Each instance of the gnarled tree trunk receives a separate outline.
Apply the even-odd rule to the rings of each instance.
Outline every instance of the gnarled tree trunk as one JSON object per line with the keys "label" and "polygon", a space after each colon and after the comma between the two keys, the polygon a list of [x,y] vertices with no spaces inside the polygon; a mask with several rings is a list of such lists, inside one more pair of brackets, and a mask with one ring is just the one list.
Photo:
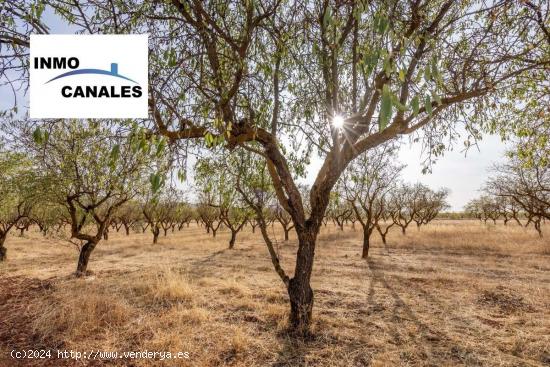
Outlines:
{"label": "gnarled tree trunk", "polygon": [[380,233],[381,238],[384,245],[387,245],[386,234],[384,233]]}
{"label": "gnarled tree trunk", "polygon": [[158,242],[158,238],[160,233],[160,229],[159,227],[155,225],[152,229],[153,237],[153,244],[156,244]]}
{"label": "gnarled tree trunk", "polygon": [[5,261],[7,256],[7,250],[4,246],[5,239],[7,234],[0,234],[0,262]]}
{"label": "gnarled tree trunk", "polygon": [[236,239],[237,231],[232,229],[231,229],[231,237],[229,243],[229,249],[233,249]]}
{"label": "gnarled tree trunk", "polygon": [[365,259],[369,256],[368,255],[370,247],[370,238],[372,231],[373,230],[369,230],[368,227],[365,227],[363,232],[363,239],[362,258]]}
{"label": "gnarled tree trunk", "polygon": [[308,332],[311,321],[314,298],[313,291],[310,285],[310,280],[313,266],[316,235],[316,231],[310,230],[304,231],[298,231],[299,247],[297,254],[295,273],[294,277],[289,281],[288,290],[290,301],[291,310],[290,315],[290,323],[293,329],[302,335]]}
{"label": "gnarled tree trunk", "polygon": [[86,273],[89,260],[91,254],[97,244],[98,243],[91,241],[89,241],[81,248],[76,272],[76,276],[80,277],[85,275]]}

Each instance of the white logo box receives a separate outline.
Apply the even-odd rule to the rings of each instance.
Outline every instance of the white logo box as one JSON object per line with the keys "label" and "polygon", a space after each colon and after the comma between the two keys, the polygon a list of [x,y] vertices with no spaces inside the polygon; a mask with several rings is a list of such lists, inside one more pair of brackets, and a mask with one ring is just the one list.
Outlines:
{"label": "white logo box", "polygon": [[148,118],[148,34],[139,35],[30,35],[30,80],[29,84],[30,100],[30,118]]}

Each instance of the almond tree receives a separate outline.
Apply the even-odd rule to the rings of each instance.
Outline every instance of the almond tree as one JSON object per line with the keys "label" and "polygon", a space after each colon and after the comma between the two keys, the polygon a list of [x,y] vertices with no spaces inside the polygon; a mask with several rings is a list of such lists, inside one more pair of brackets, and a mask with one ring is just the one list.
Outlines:
{"label": "almond tree", "polygon": [[200,203],[197,208],[198,216],[200,220],[204,225],[208,234],[212,233],[211,234],[215,239],[217,231],[219,229],[222,223],[220,216],[219,210],[209,204]]}
{"label": "almond tree", "polygon": [[350,216],[354,215],[353,209],[346,200],[342,191],[343,190],[336,190],[331,193],[327,209],[327,215],[337,224],[341,231],[345,230],[344,229],[344,225]]}
{"label": "almond tree", "polygon": [[414,211],[416,207],[414,204],[415,200],[415,195],[412,185],[401,183],[394,189],[390,204],[393,209],[391,212],[393,222],[400,228],[403,235],[405,235],[407,227],[412,223],[415,214]]}
{"label": "almond tree", "polygon": [[130,235],[130,229],[138,222],[142,219],[143,216],[140,207],[139,203],[135,201],[129,201],[123,205],[116,215],[115,219],[118,223],[124,227],[126,235]]}
{"label": "almond tree", "polygon": [[177,193],[175,190],[171,190],[165,196],[163,201],[161,202],[163,215],[160,221],[160,225],[164,232],[164,236],[166,237],[169,230],[172,229],[173,232],[177,222],[176,214],[177,206]]}
{"label": "almond tree", "polygon": [[290,216],[280,205],[276,204],[272,211],[273,216],[281,225],[283,229],[284,233],[284,240],[287,241],[289,240],[289,232],[295,227],[292,223],[292,219]]}
{"label": "almond tree", "polygon": [[[235,244],[237,234],[241,231],[248,221],[252,213],[235,189],[236,182],[235,177],[229,173],[226,159],[217,160],[205,159],[198,161],[195,169],[196,175],[195,179],[197,183],[201,188],[201,200],[203,204],[207,204],[211,207],[216,209],[219,216],[220,223],[222,223],[230,230],[231,234],[229,245],[229,249],[233,249]],[[212,226],[214,237],[216,229]]]}
{"label": "almond tree", "polygon": [[490,219],[492,219],[494,224],[499,217],[499,207],[492,196],[488,195],[483,195],[478,198],[470,200],[465,207],[465,211],[471,216],[476,218],[485,223]]}
{"label": "almond tree", "polygon": [[513,219],[515,220],[517,224],[521,226],[522,224],[519,218],[522,210],[520,206],[511,198],[506,197],[498,202],[498,207],[499,215],[504,219],[504,225],[507,225],[510,220]]}
{"label": "almond tree", "polygon": [[196,217],[196,212],[192,206],[186,202],[178,202],[176,209],[176,213],[175,213],[178,224],[178,230],[181,231],[185,225],[189,228],[190,222]]}
{"label": "almond tree", "polygon": [[54,228],[64,221],[63,216],[65,212],[64,207],[55,203],[50,202],[46,200],[38,200],[33,207],[29,216],[33,223],[37,225],[41,233],[45,236]]}
{"label": "almond tree", "polygon": [[160,233],[162,228],[166,237],[167,232],[171,225],[173,219],[174,203],[172,195],[173,191],[168,189],[159,192],[147,195],[142,207],[142,212],[146,222],[142,226],[143,231],[149,228],[153,236],[153,244],[157,244]]}
{"label": "almond tree", "polygon": [[123,204],[135,197],[147,184],[143,178],[148,176],[148,170],[151,160],[147,152],[138,148],[138,143],[124,136],[124,129],[114,123],[104,126],[92,121],[57,121],[37,126],[33,133],[28,127],[23,129],[21,139],[27,141],[28,148],[36,162],[38,170],[45,173],[47,198],[53,202],[64,207],[69,217],[70,231],[70,238],[76,240],[80,248],[80,252],[76,271],[78,277],[86,274],[90,255],[103,237],[112,219]]}
{"label": "almond tree", "polygon": [[526,214],[528,218],[527,226],[531,221],[538,233],[542,238],[542,232],[541,225],[542,221],[550,219],[550,163],[543,166],[536,165],[530,166],[525,166],[522,161],[516,158],[510,158],[505,164],[497,165],[494,169],[494,176],[490,177],[486,185],[485,190],[495,197],[495,200],[510,199],[520,206]]}
{"label": "almond tree", "polygon": [[247,207],[231,206],[223,206],[220,210],[220,216],[225,226],[231,231],[231,235],[229,243],[229,249],[233,249],[235,244],[237,234],[240,232],[247,222],[251,214],[249,209]]}
{"label": "almond tree", "polygon": [[404,166],[400,165],[393,165],[395,148],[388,145],[384,145],[376,149],[371,150],[358,157],[347,169],[341,179],[341,183],[344,188],[345,197],[352,209],[363,230],[363,239],[362,258],[367,258],[370,246],[370,238],[372,233],[382,218],[385,208],[384,204],[387,196],[390,192],[394,190],[394,183],[398,178]]}
{"label": "almond tree", "polygon": [[158,198],[156,197],[152,197],[145,202],[142,208],[142,212],[145,219],[145,224],[142,225],[143,232],[145,232],[146,228],[149,227],[153,236],[153,244],[157,244],[160,233],[160,224],[162,219],[163,213],[163,207]]}
{"label": "almond tree", "polygon": [[467,202],[467,203],[464,207],[464,211],[468,218],[475,218],[479,220],[481,222],[483,219],[483,212],[481,208],[480,201],[479,199],[473,199]]}
{"label": "almond tree", "polygon": [[[456,138],[457,124],[463,122],[473,137],[479,136],[480,128],[489,130],[488,121],[497,126],[507,124],[513,111],[503,102],[512,98],[519,85],[543,91],[544,84],[530,82],[531,75],[545,75],[549,64],[547,35],[548,5],[545,1],[480,3],[463,0],[359,1],[300,0],[234,1],[187,1],[147,2],[131,0],[76,0],[72,2],[49,2],[68,22],[78,25],[86,33],[150,33],[150,120],[143,127],[152,127],[150,133],[167,137],[175,147],[188,148],[190,139],[202,147],[216,145],[229,149],[248,150],[265,159],[278,201],[292,217],[298,241],[294,273],[287,286],[290,303],[290,322],[294,330],[307,334],[313,310],[313,291],[310,285],[317,237],[334,186],[347,166],[362,153],[406,134],[421,134],[427,153],[440,155],[450,139]],[[297,185],[295,172],[302,173],[313,152],[323,159],[311,190],[304,197]],[[537,93],[529,93],[525,98],[532,99]]]}
{"label": "almond tree", "polygon": [[385,197],[380,200],[377,205],[382,207],[380,219],[376,224],[376,228],[381,237],[383,244],[387,246],[387,235],[392,227],[396,225],[395,221],[392,220],[395,214],[399,209],[392,205],[391,193],[389,198]]}
{"label": "almond tree", "polygon": [[36,200],[36,195],[33,182],[37,179],[32,166],[24,155],[2,150],[0,150],[0,263],[6,259],[7,249],[4,245],[8,234],[12,228],[16,227],[22,220],[27,219]]}
{"label": "almond tree", "polygon": [[418,209],[414,211],[413,219],[417,225],[419,229],[421,225],[425,225],[435,219],[440,212],[450,207],[446,201],[449,194],[449,189],[443,188],[435,191],[422,184],[415,185],[415,190],[417,190],[417,194],[418,200],[414,201]]}

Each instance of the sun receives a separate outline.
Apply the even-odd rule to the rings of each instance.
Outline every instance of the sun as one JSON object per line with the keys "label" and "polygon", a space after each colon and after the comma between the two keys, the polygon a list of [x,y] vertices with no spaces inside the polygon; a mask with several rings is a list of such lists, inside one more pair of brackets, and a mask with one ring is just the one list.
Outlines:
{"label": "sun", "polygon": [[333,121],[332,123],[334,127],[339,129],[343,128],[344,124],[344,118],[340,115],[336,115],[333,117]]}

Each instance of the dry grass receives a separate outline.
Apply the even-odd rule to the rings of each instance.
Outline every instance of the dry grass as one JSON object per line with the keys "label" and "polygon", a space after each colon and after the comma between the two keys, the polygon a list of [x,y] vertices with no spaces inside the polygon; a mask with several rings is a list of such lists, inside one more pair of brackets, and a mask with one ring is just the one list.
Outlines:
{"label": "dry grass", "polygon": [[[77,256],[73,248],[31,233],[27,238],[10,237],[7,242],[9,260],[0,266],[0,366],[25,365],[53,365],[218,366],[542,366],[550,364],[550,242],[516,225],[483,225],[477,222],[438,221],[419,230],[411,227],[405,237],[395,229],[388,237],[388,246],[384,247],[375,233],[369,261],[360,260],[360,231],[349,228],[342,232],[331,226],[323,228],[319,241],[313,278],[315,297],[313,339],[296,341],[285,332],[288,310],[286,293],[272,267],[259,233],[246,232],[239,235],[235,250],[226,250],[229,233],[221,231],[216,239],[207,236],[202,229],[194,226],[161,238],[159,244],[152,246],[150,236],[114,234],[93,252],[90,265],[93,275],[84,279],[72,278]],[[11,348],[32,348],[59,350],[151,351],[190,352],[187,360],[34,361],[15,361],[9,358]],[[274,228],[284,268],[291,273],[296,249],[295,237],[285,244],[281,231]],[[548,225],[544,236],[550,238]]]}

